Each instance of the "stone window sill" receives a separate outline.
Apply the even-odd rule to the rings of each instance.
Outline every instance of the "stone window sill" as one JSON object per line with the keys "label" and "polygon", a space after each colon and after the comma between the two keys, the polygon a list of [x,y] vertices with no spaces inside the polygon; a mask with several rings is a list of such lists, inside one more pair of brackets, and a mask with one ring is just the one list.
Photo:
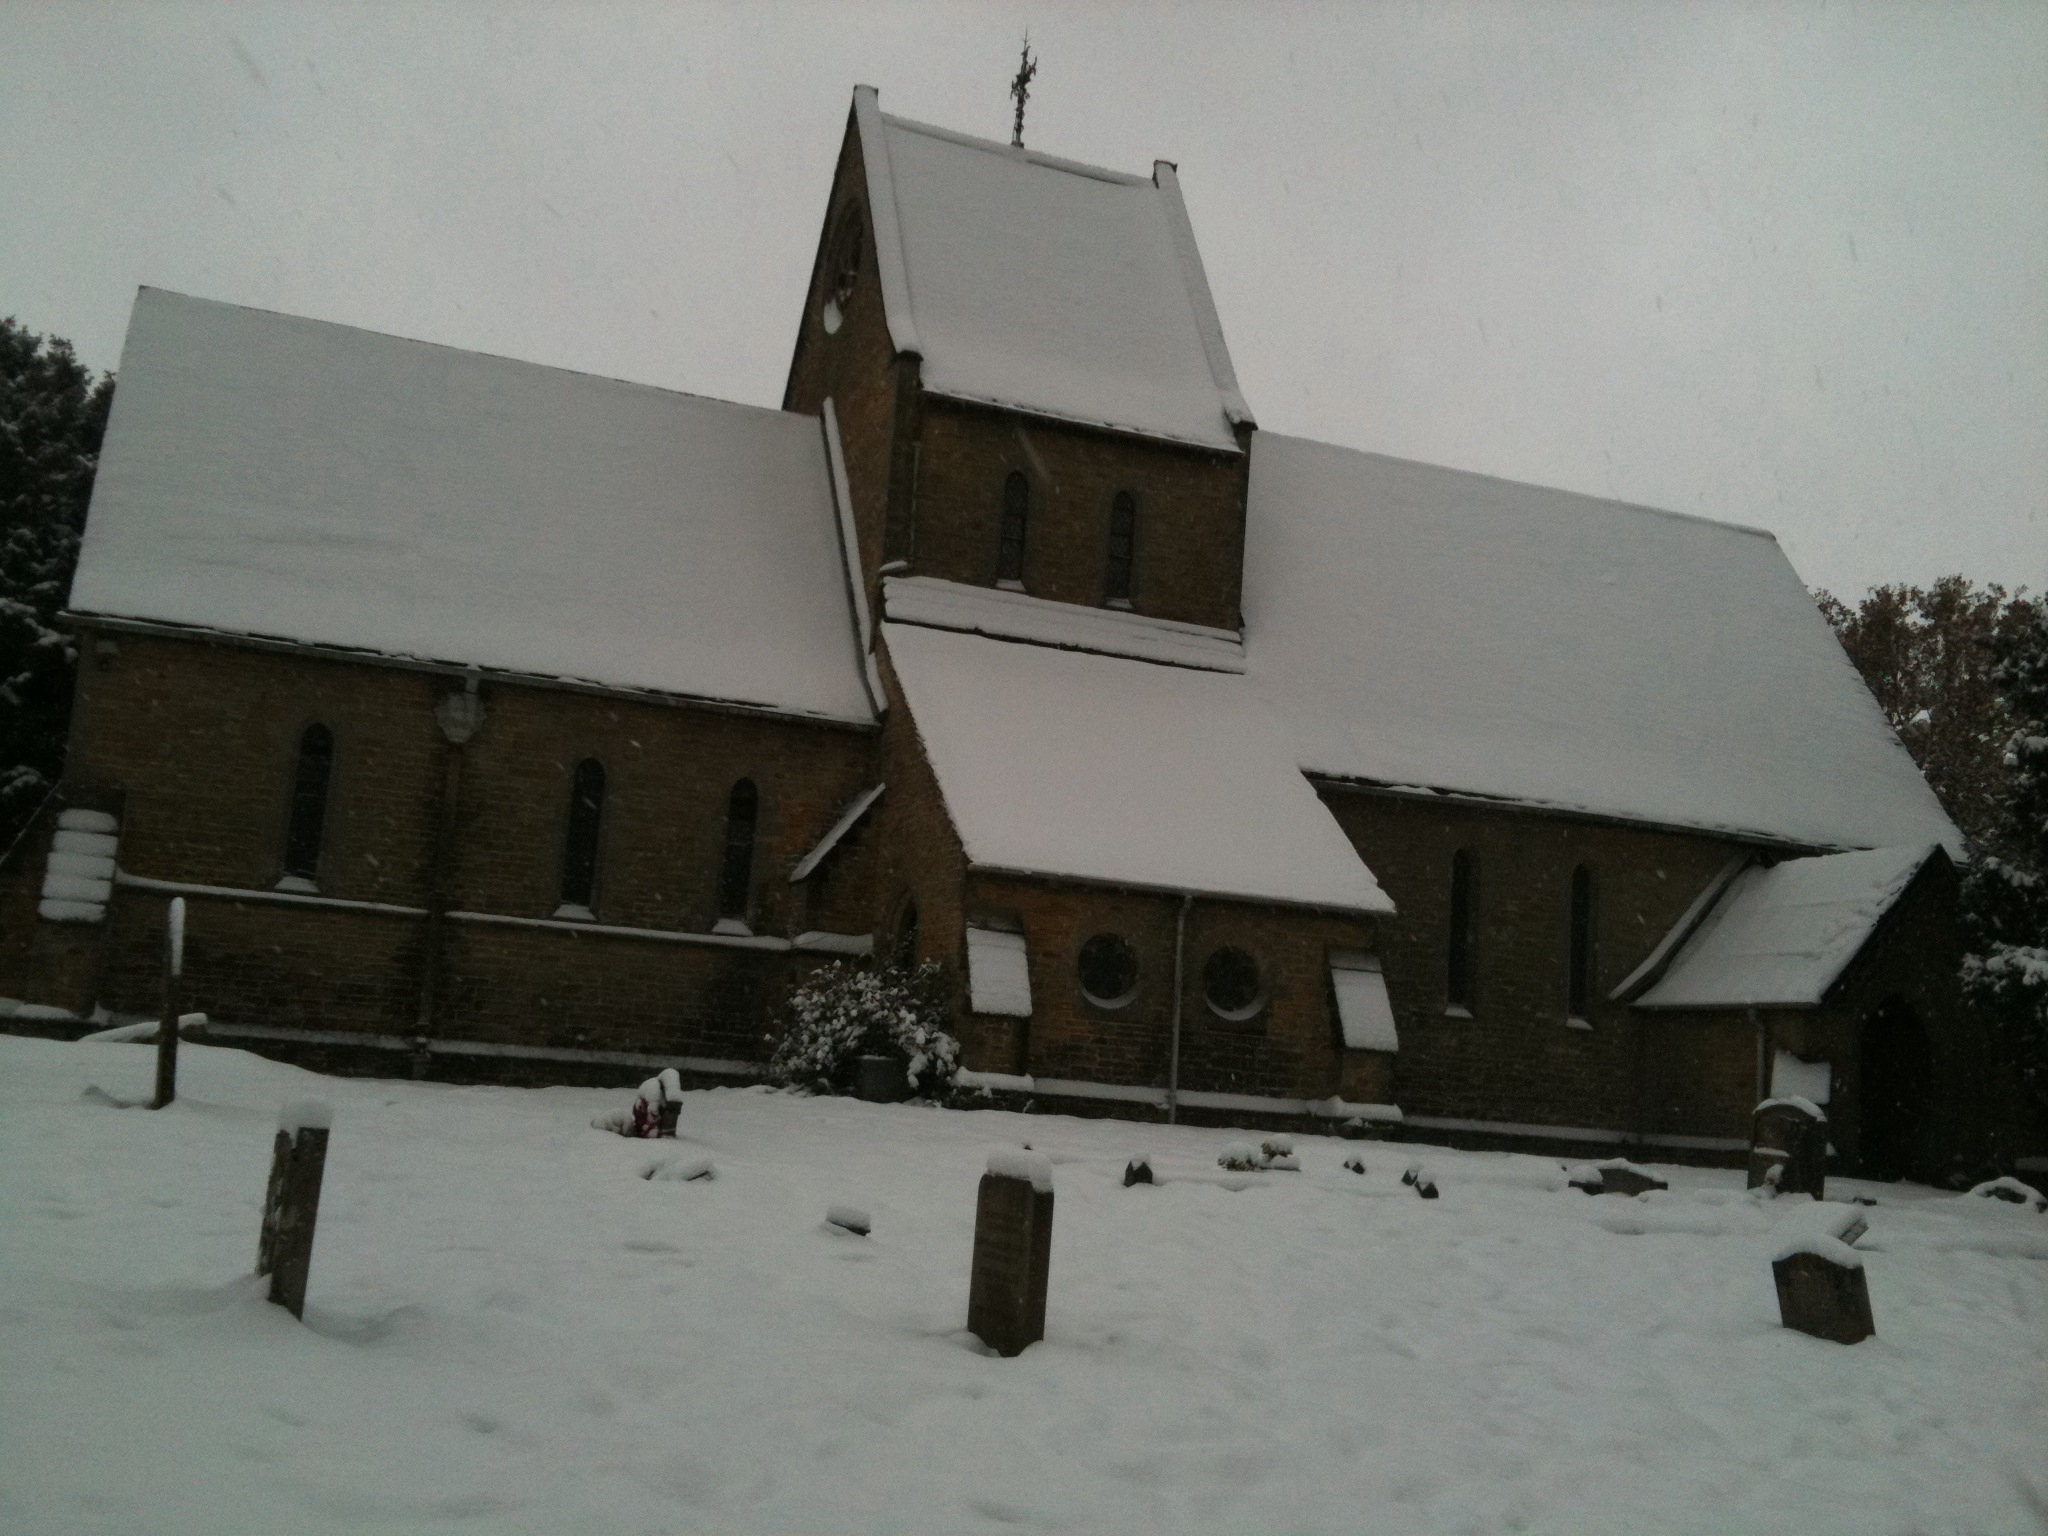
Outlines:
{"label": "stone window sill", "polygon": [[1447,1006],[1444,1011],[1444,1017],[1453,1019],[1471,1020],[1474,1016],[1471,1010],[1461,1005],[1452,1004]]}

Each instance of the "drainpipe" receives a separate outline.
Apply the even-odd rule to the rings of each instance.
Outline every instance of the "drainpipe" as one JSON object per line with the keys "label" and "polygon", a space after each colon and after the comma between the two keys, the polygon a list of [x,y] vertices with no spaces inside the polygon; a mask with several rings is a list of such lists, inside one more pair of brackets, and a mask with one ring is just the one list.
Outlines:
{"label": "drainpipe", "polygon": [[446,911],[451,900],[450,881],[454,835],[465,757],[465,748],[483,721],[483,709],[479,693],[479,673],[471,668],[462,692],[445,694],[434,710],[435,720],[448,745],[430,870],[417,1026],[419,1061],[424,1061],[425,1042],[434,1036]]}
{"label": "drainpipe", "polygon": [[1184,893],[1177,920],[1174,956],[1174,975],[1170,1069],[1167,1103],[1169,1124],[1175,1124],[1177,1119],[1178,1079],[1182,1025],[1185,932],[1188,915],[1193,898],[1191,893]]}

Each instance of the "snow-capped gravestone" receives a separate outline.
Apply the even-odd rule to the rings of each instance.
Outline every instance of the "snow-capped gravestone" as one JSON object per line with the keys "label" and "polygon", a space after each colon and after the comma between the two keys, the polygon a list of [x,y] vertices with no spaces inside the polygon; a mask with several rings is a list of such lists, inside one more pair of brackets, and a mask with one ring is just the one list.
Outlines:
{"label": "snow-capped gravestone", "polygon": [[1054,1194],[1051,1161],[1041,1153],[1008,1149],[992,1152],[979,1186],[970,1289],[968,1328],[1002,1357],[1014,1356],[1044,1335]]}
{"label": "snow-capped gravestone", "polygon": [[323,1101],[301,1100],[286,1104],[281,1111],[264,1211],[256,1274],[272,1277],[268,1300],[289,1309],[296,1318],[302,1316],[332,1118],[331,1107]]}
{"label": "snow-capped gravestone", "polygon": [[[1845,1344],[1854,1344],[1875,1333],[1862,1257],[1842,1237],[1813,1232],[1781,1246],[1772,1264],[1783,1326]],[[1860,1220],[1854,1228],[1860,1234]]]}
{"label": "snow-capped gravestone", "polygon": [[1625,1159],[1611,1159],[1605,1161],[1580,1165],[1569,1172],[1567,1184],[1590,1195],[1617,1194],[1632,1196],[1649,1191],[1668,1190],[1668,1183]]}
{"label": "snow-capped gravestone", "polygon": [[1748,1188],[1769,1187],[1781,1194],[1803,1193],[1824,1199],[1827,1122],[1825,1113],[1809,1099],[1793,1096],[1766,1100],[1757,1106],[1753,1118],[1747,1180]]}

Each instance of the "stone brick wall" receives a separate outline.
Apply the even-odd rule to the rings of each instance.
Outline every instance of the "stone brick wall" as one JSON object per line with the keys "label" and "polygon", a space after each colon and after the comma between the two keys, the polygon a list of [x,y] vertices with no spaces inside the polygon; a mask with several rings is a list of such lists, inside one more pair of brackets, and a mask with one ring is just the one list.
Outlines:
{"label": "stone brick wall", "polygon": [[890,954],[906,905],[914,901],[918,911],[918,946],[914,961],[935,960],[942,966],[948,996],[955,999],[957,1016],[965,982],[958,940],[962,925],[966,858],[936,778],[924,753],[884,644],[877,653],[889,703],[880,742],[881,775],[888,788],[873,817],[873,870],[869,911],[879,953]]}
{"label": "stone brick wall", "polygon": [[[300,732],[316,720],[332,730],[336,750],[317,880],[321,898],[425,908],[446,762],[451,751],[433,721],[434,703],[457,682],[399,668],[125,633],[87,647],[66,783],[124,795],[120,864],[131,876],[265,893],[278,882]],[[558,908],[571,775],[586,756],[606,767],[594,913],[601,924],[704,934],[716,920],[728,794],[744,776],[760,790],[749,919],[759,934],[866,921],[865,849],[844,849],[820,893],[790,885],[787,874],[876,773],[876,732],[504,683],[484,684],[484,723],[465,751],[449,888],[453,908],[545,922]],[[565,1030],[605,1042],[592,1047],[758,1055],[764,1009],[808,959],[787,954],[454,922],[445,926],[444,1001],[434,1033],[546,1046]],[[415,1029],[425,950],[423,916],[197,895],[190,897],[190,1006],[227,1021],[392,1034]],[[156,1006],[163,893],[123,889],[97,937],[100,999],[121,1010]],[[26,844],[0,881],[7,981],[25,992],[48,986],[54,956],[78,931],[30,920],[42,860]]]}
{"label": "stone brick wall", "polygon": [[[1753,1047],[1733,1047],[1712,1027],[1646,1019],[1606,996],[1646,955],[1718,870],[1741,849],[1731,842],[1496,807],[1392,796],[1323,785],[1324,799],[1399,910],[1383,927],[1382,954],[1400,1035],[1399,1102],[1410,1113],[1505,1122],[1740,1135],[1746,1131],[1747,1099],[1733,1130],[1726,1110],[1754,1082]],[[1468,1019],[1447,1014],[1450,864],[1459,848],[1476,856],[1476,1002]],[[1586,1030],[1567,1025],[1571,878],[1582,863],[1594,874],[1595,954]]]}
{"label": "stone brick wall", "polygon": [[[971,1018],[970,1064],[981,1069],[1114,1084],[1167,1085],[1171,1055],[1174,956],[1180,897],[977,872],[970,877],[967,920],[981,926],[1022,928],[1027,944],[1034,1014],[1026,1021]],[[1328,975],[1330,949],[1373,947],[1373,921],[1368,919],[1197,898],[1189,909],[1184,943],[1180,1088],[1279,1097],[1325,1097],[1338,1091],[1344,1063]],[[1259,965],[1266,1003],[1250,1020],[1232,1022],[1215,1015],[1203,998],[1202,968],[1213,951],[1226,944],[1244,949]],[[1083,944],[1101,932],[1118,935],[1133,947],[1140,967],[1137,991],[1128,1003],[1110,1010],[1090,1001],[1079,982],[1078,959]]]}
{"label": "stone brick wall", "polygon": [[1138,507],[1132,606],[1141,614],[1232,629],[1240,627],[1241,565],[1248,456],[1211,453],[954,402],[927,394],[922,401],[911,557],[915,572],[980,585],[995,582],[1004,485],[1009,472],[1021,471],[1032,487],[1022,585],[1033,596],[1091,606],[1103,603],[1112,498],[1120,491],[1131,491]]}

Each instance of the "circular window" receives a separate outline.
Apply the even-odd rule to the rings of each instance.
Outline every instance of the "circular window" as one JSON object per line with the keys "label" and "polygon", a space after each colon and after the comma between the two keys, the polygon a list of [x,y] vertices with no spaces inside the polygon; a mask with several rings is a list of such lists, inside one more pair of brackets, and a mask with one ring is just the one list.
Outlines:
{"label": "circular window", "polygon": [[1212,1011],[1226,1020],[1241,1021],[1253,1017],[1263,1006],[1264,1000],[1258,967],[1253,958],[1243,950],[1233,947],[1223,947],[1212,953],[1205,964],[1202,977],[1205,1000]]}
{"label": "circular window", "polygon": [[1090,1002],[1102,1008],[1116,1008],[1128,1003],[1135,994],[1138,974],[1137,956],[1129,944],[1116,934],[1098,934],[1083,944],[1078,959],[1078,970],[1083,992]]}
{"label": "circular window", "polygon": [[835,333],[840,328],[860,270],[863,251],[862,227],[859,208],[850,204],[840,216],[827,247],[823,322],[828,333]]}

